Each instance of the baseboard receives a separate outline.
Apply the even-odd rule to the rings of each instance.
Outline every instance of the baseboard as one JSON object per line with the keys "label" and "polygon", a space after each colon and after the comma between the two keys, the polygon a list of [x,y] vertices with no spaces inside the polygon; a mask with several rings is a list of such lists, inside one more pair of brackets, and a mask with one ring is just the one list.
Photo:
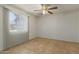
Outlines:
{"label": "baseboard", "polygon": [[43,37],[36,37],[32,39],[48,39],[57,41],[65,42],[74,43],[78,43],[79,45],[79,41],[75,42],[76,41],[72,42],[74,41],[69,41],[57,39],[52,38],[52,39],[51,38]]}
{"label": "baseboard", "polygon": [[5,49],[0,49],[0,51],[3,51]]}
{"label": "baseboard", "polygon": [[38,37],[33,37],[35,38],[28,39],[31,40],[36,39]]}

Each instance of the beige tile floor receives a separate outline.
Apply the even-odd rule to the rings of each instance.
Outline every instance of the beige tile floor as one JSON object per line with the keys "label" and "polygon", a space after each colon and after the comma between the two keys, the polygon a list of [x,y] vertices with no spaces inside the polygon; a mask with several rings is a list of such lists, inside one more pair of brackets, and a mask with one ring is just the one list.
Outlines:
{"label": "beige tile floor", "polygon": [[79,53],[79,43],[68,42],[62,41],[51,39],[37,38],[35,39],[29,40],[29,41],[20,45],[18,45],[14,47],[10,48],[7,50],[5,51],[8,51],[12,53],[24,53],[22,54],[29,53],[33,53],[38,54],[36,53],[42,54],[46,54],[44,53],[49,54],[54,53],[58,54],[67,53],[65,54],[70,53],[68,54],[73,53]]}

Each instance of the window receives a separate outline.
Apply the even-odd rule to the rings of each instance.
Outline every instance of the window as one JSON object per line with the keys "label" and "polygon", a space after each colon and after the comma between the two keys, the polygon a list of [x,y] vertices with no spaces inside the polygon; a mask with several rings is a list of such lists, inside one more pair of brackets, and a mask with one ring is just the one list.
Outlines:
{"label": "window", "polygon": [[9,30],[16,30],[17,20],[17,15],[15,13],[11,12],[9,12]]}
{"label": "window", "polygon": [[26,18],[22,15],[18,15],[10,11],[9,14],[9,30],[12,31],[27,31],[28,27],[28,18]]}

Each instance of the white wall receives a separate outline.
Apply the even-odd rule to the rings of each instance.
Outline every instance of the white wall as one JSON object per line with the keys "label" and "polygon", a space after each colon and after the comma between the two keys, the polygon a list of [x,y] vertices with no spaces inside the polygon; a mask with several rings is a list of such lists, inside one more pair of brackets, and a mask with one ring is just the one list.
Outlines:
{"label": "white wall", "polygon": [[69,41],[75,42],[79,42],[79,37],[78,39],[79,35],[79,11],[72,11],[74,12],[70,12],[66,13],[68,12],[59,14],[55,15],[57,14],[43,16],[38,18],[38,32],[37,30],[38,34],[38,37],[42,37],[47,38],[60,40]]}
{"label": "white wall", "polygon": [[[8,33],[7,29],[8,31],[7,26],[7,14],[6,17],[4,13],[8,13],[5,11],[6,10],[2,8],[4,7],[0,6],[0,50],[2,50],[6,48],[6,42],[8,34]],[[4,16],[5,16],[5,17],[4,18]]]}
{"label": "white wall", "polygon": [[32,39],[36,37],[37,24],[37,17],[34,16],[30,16],[29,19],[29,39]]}
{"label": "white wall", "polygon": [[3,22],[3,10],[0,6],[0,50],[4,49],[3,48],[3,24],[2,26]]}

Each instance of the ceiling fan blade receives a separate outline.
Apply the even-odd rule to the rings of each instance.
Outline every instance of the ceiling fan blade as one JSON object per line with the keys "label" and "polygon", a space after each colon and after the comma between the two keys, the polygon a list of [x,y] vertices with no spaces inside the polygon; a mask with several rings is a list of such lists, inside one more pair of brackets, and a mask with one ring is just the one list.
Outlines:
{"label": "ceiling fan blade", "polygon": [[53,14],[51,11],[48,11],[48,13]]}
{"label": "ceiling fan blade", "polygon": [[40,10],[33,10],[36,11],[42,11]]}
{"label": "ceiling fan blade", "polygon": [[51,7],[53,8],[49,8],[48,10],[57,9],[59,8],[57,7]]}
{"label": "ceiling fan blade", "polygon": [[51,5],[49,4],[39,4],[42,5]]}
{"label": "ceiling fan blade", "polygon": [[42,7],[44,4],[41,4]]}

